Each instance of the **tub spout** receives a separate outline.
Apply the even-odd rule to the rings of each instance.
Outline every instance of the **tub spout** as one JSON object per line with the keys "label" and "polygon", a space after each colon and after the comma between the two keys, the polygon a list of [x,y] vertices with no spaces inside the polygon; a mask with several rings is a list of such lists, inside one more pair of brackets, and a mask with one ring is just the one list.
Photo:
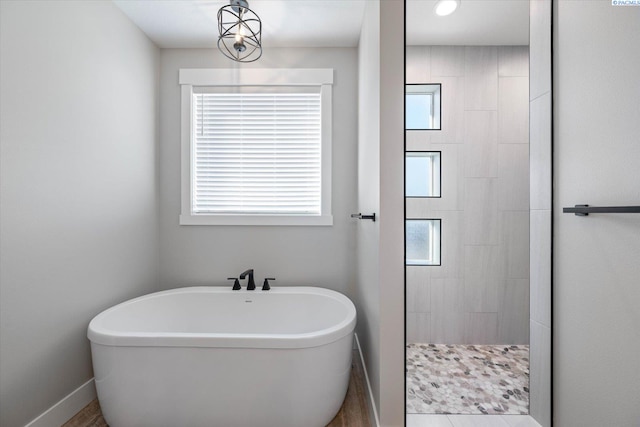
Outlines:
{"label": "tub spout", "polygon": [[253,269],[248,269],[239,276],[240,279],[244,279],[247,275],[249,276],[248,281],[248,283],[246,289],[249,290],[255,290],[254,271]]}

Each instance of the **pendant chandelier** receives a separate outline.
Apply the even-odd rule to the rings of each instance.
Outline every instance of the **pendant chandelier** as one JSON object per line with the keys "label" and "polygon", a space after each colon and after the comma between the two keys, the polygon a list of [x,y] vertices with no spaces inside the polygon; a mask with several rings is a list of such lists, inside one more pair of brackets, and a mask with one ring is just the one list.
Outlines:
{"label": "pendant chandelier", "polygon": [[248,1],[244,0],[230,0],[230,4],[219,9],[218,14],[218,26],[219,32],[218,47],[223,54],[234,61],[241,62],[252,62],[258,60],[262,54],[261,37],[261,30],[262,26],[260,18],[253,11],[249,9]]}

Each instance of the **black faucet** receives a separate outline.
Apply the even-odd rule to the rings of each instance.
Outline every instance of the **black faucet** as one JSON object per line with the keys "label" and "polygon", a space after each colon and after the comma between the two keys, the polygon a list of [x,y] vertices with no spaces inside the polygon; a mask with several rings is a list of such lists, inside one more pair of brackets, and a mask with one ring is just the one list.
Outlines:
{"label": "black faucet", "polygon": [[275,281],[277,279],[273,278],[265,278],[263,284],[262,290],[265,291],[267,291],[271,289],[269,282],[269,280]]}
{"label": "black faucet", "polygon": [[240,290],[241,288],[238,278],[229,278],[226,280],[234,280],[234,284],[232,290]]}
{"label": "black faucet", "polygon": [[249,276],[248,283],[246,289],[247,290],[255,290],[254,271],[253,269],[248,269],[239,276],[240,279],[244,279],[247,275]]}

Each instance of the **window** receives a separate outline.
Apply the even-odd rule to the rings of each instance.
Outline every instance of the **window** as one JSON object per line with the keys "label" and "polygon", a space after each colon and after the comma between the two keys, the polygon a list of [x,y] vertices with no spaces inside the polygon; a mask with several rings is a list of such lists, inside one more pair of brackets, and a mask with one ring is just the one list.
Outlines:
{"label": "window", "polygon": [[406,197],[441,197],[441,152],[437,151],[428,152],[424,151],[417,151],[415,152],[406,152],[406,171],[405,175],[406,181],[405,187],[406,191]]}
{"label": "window", "polygon": [[440,241],[441,229],[441,220],[437,219],[406,219],[406,265],[440,265],[440,251],[441,245]]}
{"label": "window", "polygon": [[184,225],[331,225],[331,87],[333,76],[333,70],[305,70],[267,69],[235,70],[180,70],[180,83],[182,87],[182,211],[179,222]]}
{"label": "window", "polygon": [[408,84],[406,87],[405,99],[406,115],[405,129],[410,130],[441,130],[441,84]]}

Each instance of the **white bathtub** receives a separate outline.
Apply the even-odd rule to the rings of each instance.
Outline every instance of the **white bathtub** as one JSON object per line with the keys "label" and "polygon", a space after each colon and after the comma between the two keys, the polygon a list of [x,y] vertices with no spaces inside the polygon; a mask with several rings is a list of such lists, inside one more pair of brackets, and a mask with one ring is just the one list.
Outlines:
{"label": "white bathtub", "polygon": [[230,287],[191,287],[155,293],[125,302],[102,312],[91,321],[88,330],[98,397],[106,422],[112,427],[160,426],[173,427],[255,427],[324,427],[330,422],[342,405],[349,382],[353,332],[356,320],[355,307],[346,296],[330,290],[311,287],[276,287],[268,291],[232,291]]}

